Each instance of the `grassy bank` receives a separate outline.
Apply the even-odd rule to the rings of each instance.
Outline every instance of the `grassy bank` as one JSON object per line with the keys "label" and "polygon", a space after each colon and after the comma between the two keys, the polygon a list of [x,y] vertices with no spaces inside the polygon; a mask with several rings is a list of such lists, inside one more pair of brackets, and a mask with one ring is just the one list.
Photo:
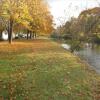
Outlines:
{"label": "grassy bank", "polygon": [[12,45],[10,45],[5,42],[1,42],[0,45],[0,100],[99,100],[100,98],[100,80],[99,82],[100,77],[96,75],[94,71],[90,70],[79,58],[73,55],[67,51],[60,47],[60,45],[56,43],[49,40],[33,40],[27,41],[23,40],[25,41],[14,41]]}

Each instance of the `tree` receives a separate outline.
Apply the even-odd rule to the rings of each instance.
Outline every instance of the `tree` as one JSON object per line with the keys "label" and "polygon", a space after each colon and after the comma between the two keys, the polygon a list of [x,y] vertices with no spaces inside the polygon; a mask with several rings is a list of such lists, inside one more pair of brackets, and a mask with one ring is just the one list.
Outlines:
{"label": "tree", "polygon": [[52,18],[50,11],[49,13],[49,9],[46,3],[40,0],[36,0],[32,1],[34,0],[31,0],[27,1],[27,2],[29,6],[29,11],[32,18],[32,21],[30,22],[31,30],[33,33],[33,35],[36,35],[36,33],[41,34],[51,33],[51,32],[53,29],[52,22],[53,24],[53,16]]}
{"label": "tree", "polygon": [[79,16],[79,21],[81,28],[81,32],[82,30],[85,35],[86,38],[87,36],[87,39],[91,39],[89,40],[93,39],[95,33],[98,33],[99,35],[100,30],[100,26],[99,28],[100,22],[100,7],[94,7],[96,8],[86,10],[82,12],[81,13]]}

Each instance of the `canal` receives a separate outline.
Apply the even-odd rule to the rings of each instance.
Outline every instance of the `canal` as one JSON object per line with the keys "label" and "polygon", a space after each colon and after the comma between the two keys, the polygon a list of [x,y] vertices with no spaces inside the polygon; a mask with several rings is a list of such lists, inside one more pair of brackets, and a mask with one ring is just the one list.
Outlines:
{"label": "canal", "polygon": [[97,71],[100,75],[100,46],[98,47],[97,47],[93,49],[89,47],[87,47],[82,50],[78,52],[78,55],[83,59],[91,66],[94,67],[92,68],[96,70],[96,73]]}

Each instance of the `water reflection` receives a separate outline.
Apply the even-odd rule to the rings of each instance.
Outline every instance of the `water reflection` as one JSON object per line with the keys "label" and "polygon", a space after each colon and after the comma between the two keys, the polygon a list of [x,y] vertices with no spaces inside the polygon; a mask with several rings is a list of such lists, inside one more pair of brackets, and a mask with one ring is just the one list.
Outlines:
{"label": "water reflection", "polygon": [[94,49],[88,47],[86,48],[82,49],[84,50],[79,51],[79,53],[78,54],[84,59],[92,66],[93,66],[94,69],[99,73],[100,73],[100,47],[97,47]]}

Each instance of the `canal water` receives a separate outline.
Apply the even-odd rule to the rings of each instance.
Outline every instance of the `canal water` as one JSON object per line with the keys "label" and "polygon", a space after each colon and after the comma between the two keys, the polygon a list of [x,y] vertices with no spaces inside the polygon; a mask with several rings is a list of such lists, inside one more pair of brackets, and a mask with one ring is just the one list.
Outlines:
{"label": "canal water", "polygon": [[91,66],[92,66],[95,71],[96,69],[96,73],[97,71],[100,75],[100,47],[98,48],[93,49],[89,47],[87,47],[82,50],[78,52],[78,55],[83,59]]}

